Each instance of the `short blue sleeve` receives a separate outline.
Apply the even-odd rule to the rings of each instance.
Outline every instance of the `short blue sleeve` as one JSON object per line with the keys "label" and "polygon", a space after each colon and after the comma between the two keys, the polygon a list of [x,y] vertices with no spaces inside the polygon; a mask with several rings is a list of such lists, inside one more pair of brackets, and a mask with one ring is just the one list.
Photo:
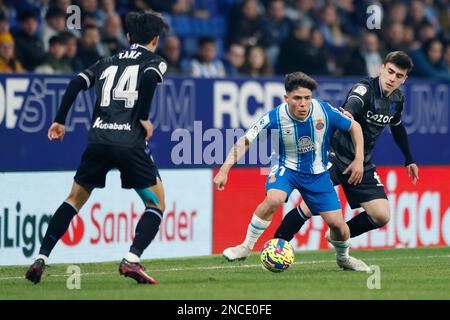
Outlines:
{"label": "short blue sleeve", "polygon": [[268,130],[268,137],[270,134],[270,130],[275,129],[278,127],[277,122],[277,117],[276,116],[278,108],[276,108],[265,114],[254,124],[248,129],[245,135],[247,139],[250,143],[254,141],[263,130]]}
{"label": "short blue sleeve", "polygon": [[321,101],[321,103],[324,107],[326,111],[329,118],[329,121],[332,127],[339,129],[343,131],[349,131],[352,121],[352,120],[337,109],[330,105],[329,103]]}

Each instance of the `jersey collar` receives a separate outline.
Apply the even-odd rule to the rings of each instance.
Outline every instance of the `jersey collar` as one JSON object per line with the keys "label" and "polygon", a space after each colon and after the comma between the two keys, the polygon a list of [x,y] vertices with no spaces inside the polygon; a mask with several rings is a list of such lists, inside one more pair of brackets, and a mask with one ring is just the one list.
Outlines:
{"label": "jersey collar", "polygon": [[134,49],[141,48],[146,50],[150,52],[151,52],[148,48],[140,44],[134,43],[130,46],[130,49]]}

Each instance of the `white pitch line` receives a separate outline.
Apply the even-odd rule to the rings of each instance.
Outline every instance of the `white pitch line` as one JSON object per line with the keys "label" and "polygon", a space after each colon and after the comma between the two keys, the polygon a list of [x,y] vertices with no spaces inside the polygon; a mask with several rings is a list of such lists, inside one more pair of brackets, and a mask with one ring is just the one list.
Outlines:
{"label": "white pitch line", "polygon": [[[215,266],[205,267],[185,267],[177,268],[159,269],[155,269],[149,270],[152,272],[167,272],[190,271],[205,271],[212,270],[231,269],[248,268],[261,267],[261,264],[246,264],[244,265]],[[392,258],[374,258],[364,259],[367,260],[385,261],[403,259],[417,259],[444,258],[450,258],[450,255],[433,255],[431,256],[407,256]],[[312,260],[310,261],[306,261],[294,262],[293,265],[306,265],[310,264],[331,263],[335,262],[335,260]],[[100,272],[98,273],[81,273],[80,276],[92,276],[107,275],[116,274],[116,272]],[[0,281],[24,279],[24,276],[19,277],[18,276],[14,277],[0,277]],[[53,275],[49,275],[49,277],[67,277],[72,274],[55,274]]]}

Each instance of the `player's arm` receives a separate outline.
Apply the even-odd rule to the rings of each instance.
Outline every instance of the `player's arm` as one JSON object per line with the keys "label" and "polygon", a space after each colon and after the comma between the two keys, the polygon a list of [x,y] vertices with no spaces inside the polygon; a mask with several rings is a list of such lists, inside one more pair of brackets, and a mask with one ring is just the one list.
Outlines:
{"label": "player's arm", "polygon": [[219,170],[218,174],[214,178],[214,184],[217,190],[223,190],[226,183],[228,174],[233,165],[247,152],[249,148],[251,143],[248,139],[246,135],[244,135],[235,143],[228,154],[226,159],[224,163]]}
{"label": "player's arm", "polygon": [[[351,114],[351,118],[362,112],[364,107],[368,102],[368,98],[370,94],[369,89],[366,85],[360,84],[359,83],[354,86],[350,92],[346,101],[343,106],[344,110]],[[349,116],[346,112],[345,115]]]}
{"label": "player's arm", "polygon": [[412,183],[415,184],[419,178],[418,171],[418,167],[415,163],[409,146],[408,138],[406,130],[404,126],[401,122],[391,124],[391,130],[394,140],[400,149],[403,154],[405,158],[405,164],[407,171],[408,176],[412,176]]}
{"label": "player's arm", "polygon": [[57,114],[53,122],[48,131],[48,136],[49,140],[57,139],[61,141],[63,140],[65,133],[65,123],[67,115],[70,109],[78,94],[82,90],[86,90],[87,88],[85,80],[80,76],[78,76],[72,80],[71,80],[64,94]]}
{"label": "player's arm", "polygon": [[333,127],[345,132],[349,132],[352,140],[355,152],[355,156],[353,161],[350,164],[344,171],[344,175],[351,171],[351,174],[348,183],[356,185],[362,181],[364,168],[364,141],[362,129],[359,123],[356,121],[347,117],[338,110],[327,103],[323,104],[328,108],[328,114]]}
{"label": "player's arm", "polygon": [[219,190],[223,190],[225,185],[227,181],[227,176],[229,171],[232,167],[248,150],[252,142],[257,139],[262,130],[266,130],[271,128],[270,116],[270,112],[265,114],[262,118],[247,131],[245,135],[241,137],[231,149],[227,156],[226,160],[219,170],[213,181],[215,186]]}
{"label": "player's arm", "polygon": [[153,134],[153,125],[149,119],[150,108],[154,93],[159,82],[163,82],[163,76],[167,69],[167,65],[165,61],[161,59],[154,60],[144,68],[142,77],[140,81],[139,94],[137,109],[137,114],[141,124],[146,131],[146,135],[145,140],[148,141]]}
{"label": "player's arm", "polygon": [[146,135],[145,140],[149,140],[153,133],[153,125],[149,119],[150,108],[153,97],[156,90],[157,84],[160,80],[159,76],[156,72],[148,71],[143,74],[140,85],[139,92],[139,98],[137,102],[137,114],[141,124],[146,131]]}
{"label": "player's arm", "polygon": [[76,78],[72,79],[69,83],[64,94],[57,114],[53,122],[48,131],[48,136],[49,140],[57,139],[61,141],[63,140],[65,133],[65,123],[67,115],[70,109],[78,94],[82,90],[86,90],[90,88],[94,85],[95,79],[95,70],[98,64],[98,62],[89,68],[78,74]]}
{"label": "player's arm", "polygon": [[363,136],[362,129],[359,123],[353,120],[352,121],[349,130],[350,135],[354,146],[355,152],[355,158],[345,170],[342,174],[346,174],[351,171],[351,175],[348,181],[349,184],[354,184],[354,185],[358,184],[362,181],[364,169],[364,140]]}

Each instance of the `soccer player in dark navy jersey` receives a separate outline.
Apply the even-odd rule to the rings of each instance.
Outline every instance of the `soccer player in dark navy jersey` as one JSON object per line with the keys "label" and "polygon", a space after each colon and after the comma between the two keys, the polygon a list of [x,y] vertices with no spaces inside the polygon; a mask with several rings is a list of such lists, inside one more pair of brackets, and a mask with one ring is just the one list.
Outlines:
{"label": "soccer player in dark navy jersey", "polygon": [[75,176],[71,192],[52,217],[35,261],[26,273],[26,278],[35,284],[39,282],[53,248],[66,231],[72,219],[87,201],[93,188],[104,188],[106,175],[110,169],[116,168],[121,172],[122,188],[134,188],[147,206],[136,227],[134,239],[129,251],[121,262],[119,268],[119,274],[135,279],[138,283],[153,284],[157,282],[146,273],[140,263],[140,256],[157,234],[165,207],[163,186],[157,169],[153,162],[146,143],[153,133],[152,123],[148,119],[151,102],[158,83],[162,82],[167,66],[164,60],[154,53],[157,47],[160,34],[169,28],[160,14],[152,11],[130,12],[126,18],[127,36],[131,46],[116,55],[102,59],[81,73],[70,82],[63,97],[57,116],[48,131],[48,139],[63,140],[65,132],[65,118],[79,91],[94,87],[97,98],[88,137],[88,143]]}
{"label": "soccer player in dark navy jersey", "polygon": [[[390,210],[385,190],[372,161],[372,151],[375,143],[385,127],[389,125],[394,139],[405,157],[405,164],[408,176],[411,176],[413,185],[419,180],[418,168],[413,159],[409,145],[406,130],[402,123],[401,117],[404,103],[404,96],[399,88],[405,81],[414,64],[405,52],[397,51],[388,54],[381,67],[379,76],[374,78],[364,78],[351,88],[343,107],[362,127],[364,138],[364,175],[361,183],[357,185],[348,182],[349,174],[344,171],[355,155],[351,139],[348,134],[337,131],[331,142],[331,152],[329,158],[331,166],[329,170],[332,181],[336,185],[342,185],[345,194],[352,210],[361,207],[365,210],[347,222],[350,230],[350,236],[355,237],[374,229],[384,226],[390,219]],[[275,233],[275,238],[282,238],[290,241],[311,215],[311,211],[303,201],[299,206],[288,213]]]}

